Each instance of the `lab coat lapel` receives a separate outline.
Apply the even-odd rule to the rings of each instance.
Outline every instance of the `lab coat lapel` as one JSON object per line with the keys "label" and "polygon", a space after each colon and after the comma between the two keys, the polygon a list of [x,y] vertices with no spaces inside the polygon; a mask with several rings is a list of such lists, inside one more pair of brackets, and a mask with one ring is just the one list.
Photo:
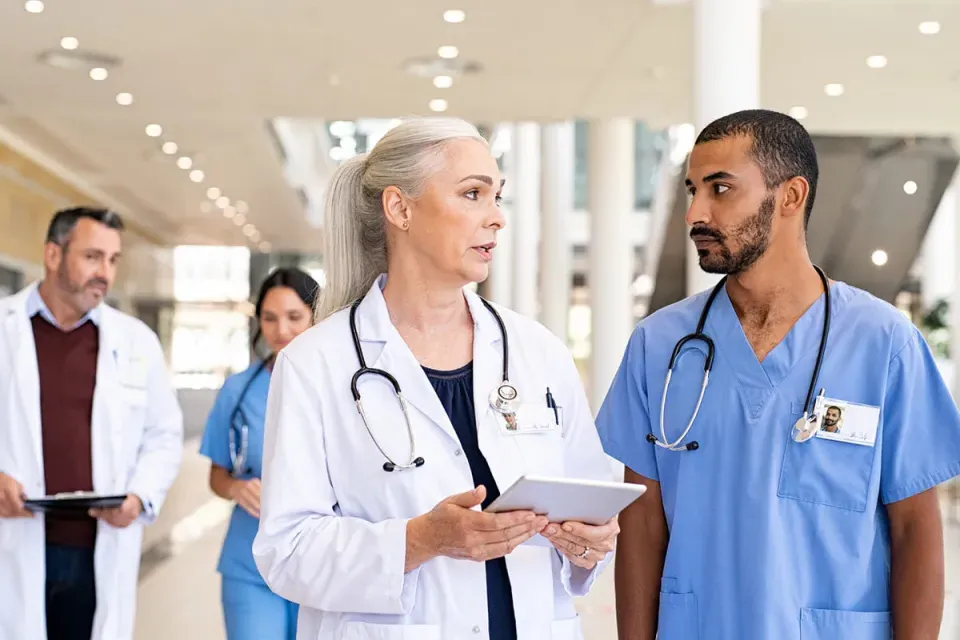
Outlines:
{"label": "lab coat lapel", "polygon": [[[448,416],[421,366],[391,322],[381,290],[382,277],[373,285],[357,311],[357,328],[368,366],[385,371],[396,378],[403,396],[410,408],[417,410],[443,430],[455,441],[459,440]],[[381,343],[383,347],[376,358],[371,363],[370,352],[371,343]],[[359,380],[360,385],[369,381],[370,375]]]}
{"label": "lab coat lapel", "polygon": [[22,422],[19,426],[14,423],[11,428],[27,428],[33,451],[37,476],[42,478],[43,468],[42,437],[39,370],[32,326],[26,312],[27,300],[36,287],[35,283],[18,293],[6,311],[3,321],[3,326],[8,352],[16,369],[16,383],[15,398],[10,399],[20,407]]}
{"label": "lab coat lapel", "polygon": [[131,357],[121,347],[120,337],[110,309],[105,307],[102,313],[99,328],[99,347],[92,417],[92,458],[94,490],[99,493],[111,493],[121,490],[119,479],[123,477],[122,470],[123,422],[123,392],[120,373],[122,359]]}

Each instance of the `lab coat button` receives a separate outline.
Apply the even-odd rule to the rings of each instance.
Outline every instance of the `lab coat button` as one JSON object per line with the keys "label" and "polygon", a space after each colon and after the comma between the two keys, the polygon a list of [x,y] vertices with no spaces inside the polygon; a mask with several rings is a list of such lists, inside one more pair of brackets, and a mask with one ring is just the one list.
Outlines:
{"label": "lab coat button", "polygon": [[458,448],[454,451],[455,456],[459,456],[462,454],[462,450]]}
{"label": "lab coat button", "polygon": [[474,634],[478,634],[482,631],[481,630],[480,626],[476,625],[478,626],[474,626],[472,630]]}

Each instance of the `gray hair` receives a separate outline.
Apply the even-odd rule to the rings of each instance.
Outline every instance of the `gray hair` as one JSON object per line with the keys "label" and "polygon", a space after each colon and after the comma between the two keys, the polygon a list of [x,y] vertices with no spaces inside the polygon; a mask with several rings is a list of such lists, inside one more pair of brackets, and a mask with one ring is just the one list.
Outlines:
{"label": "gray hair", "polygon": [[46,243],[55,243],[65,249],[74,230],[81,219],[89,219],[104,225],[119,232],[124,231],[124,225],[120,216],[115,212],[104,208],[86,207],[81,206],[64,209],[55,213],[48,227],[46,238]]}
{"label": "gray hair", "polygon": [[361,299],[387,266],[386,226],[382,202],[383,192],[390,186],[398,187],[407,197],[419,197],[426,179],[443,163],[442,149],[451,140],[466,138],[486,142],[475,126],[463,120],[444,118],[420,118],[406,121],[387,132],[370,152],[349,159],[340,165],[331,180],[325,203],[324,254],[325,286],[318,302],[316,317],[317,322]]}

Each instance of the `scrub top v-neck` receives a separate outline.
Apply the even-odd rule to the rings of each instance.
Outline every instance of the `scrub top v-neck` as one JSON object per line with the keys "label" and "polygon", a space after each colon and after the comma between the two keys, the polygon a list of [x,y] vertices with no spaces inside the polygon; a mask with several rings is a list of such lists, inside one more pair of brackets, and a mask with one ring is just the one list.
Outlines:
{"label": "scrub top v-neck", "polygon": [[[473,368],[471,363],[452,371],[440,371],[423,367],[445,410],[448,415],[460,441],[461,447],[468,461],[475,485],[485,485],[487,495],[481,507],[485,508],[499,496],[499,490],[490,468],[479,447],[474,405],[473,378]],[[489,638],[499,640],[516,640],[517,633],[511,586],[505,560],[503,557],[485,562],[488,609]]]}

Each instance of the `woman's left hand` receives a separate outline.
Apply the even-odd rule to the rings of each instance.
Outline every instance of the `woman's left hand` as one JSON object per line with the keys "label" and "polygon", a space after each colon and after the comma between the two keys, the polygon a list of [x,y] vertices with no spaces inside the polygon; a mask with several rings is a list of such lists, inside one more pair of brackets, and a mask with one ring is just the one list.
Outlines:
{"label": "woman's left hand", "polygon": [[615,517],[599,527],[576,522],[551,523],[540,533],[547,539],[576,566],[589,570],[593,569],[608,553],[614,550],[616,538],[620,531],[617,518]]}

